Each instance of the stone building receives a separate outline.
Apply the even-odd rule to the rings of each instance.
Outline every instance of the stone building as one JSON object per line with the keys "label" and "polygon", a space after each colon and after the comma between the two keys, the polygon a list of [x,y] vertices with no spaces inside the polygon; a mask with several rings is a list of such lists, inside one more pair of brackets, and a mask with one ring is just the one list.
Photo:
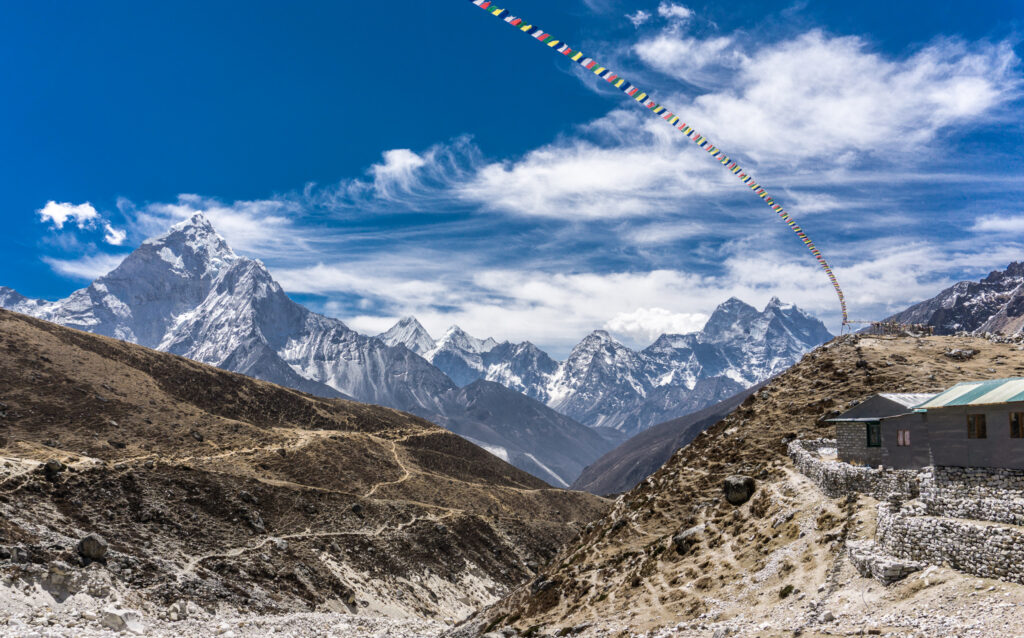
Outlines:
{"label": "stone building", "polygon": [[960,383],[938,394],[879,394],[871,397],[830,421],[836,424],[837,458],[851,464],[900,469],[918,469],[926,466],[1024,469],[1024,378],[1001,379]]}
{"label": "stone building", "polygon": [[835,418],[828,420],[836,424],[837,458],[848,463],[875,467],[882,466],[901,469],[918,468],[931,465],[929,434],[925,421],[925,413],[915,411],[915,407],[937,396],[933,394],[899,393],[887,393],[872,396]]}

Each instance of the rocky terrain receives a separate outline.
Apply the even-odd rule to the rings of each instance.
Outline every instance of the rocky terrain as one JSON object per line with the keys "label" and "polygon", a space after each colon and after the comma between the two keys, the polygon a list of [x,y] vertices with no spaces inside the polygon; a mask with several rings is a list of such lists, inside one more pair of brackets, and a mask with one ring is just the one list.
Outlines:
{"label": "rocky terrain", "polygon": [[[586,529],[526,584],[452,633],[461,637],[508,627],[523,635],[636,636],[818,636],[876,634],[895,636],[955,636],[1024,635],[1024,586],[977,578],[933,566],[889,588],[859,576],[846,557],[845,542],[873,538],[877,502],[867,496],[831,500],[794,468],[785,450],[792,437],[818,438],[833,431],[822,420],[875,392],[935,392],[963,380],[1014,376],[1024,374],[1024,353],[1020,345],[970,337],[895,338],[852,335],[838,338],[806,355],[797,365],[770,381],[730,414],[673,455],[663,467],[620,498],[610,513]],[[742,480],[726,495],[722,486],[733,476],[750,477],[751,494]]]}
{"label": "rocky terrain", "polygon": [[[386,408],[337,399],[320,398],[124,342],[81,332],[15,313],[0,310],[0,626],[17,635],[74,625],[74,636],[98,629],[114,604],[140,611],[143,623],[180,636],[178,621],[217,623],[238,616],[250,629],[232,628],[236,634],[258,633],[253,615],[336,611],[329,626],[373,628],[365,616],[450,622],[500,597],[527,578],[583,526],[607,511],[607,502],[585,493],[556,490],[455,435],[420,418]],[[301,624],[278,623],[282,630],[294,631]]]}
{"label": "rocky terrain", "polygon": [[1024,263],[1014,261],[1003,271],[994,271],[978,282],[964,281],[947,288],[931,299],[919,303],[887,319],[902,323],[926,324],[934,326],[936,334],[954,334],[958,332],[1018,334],[1024,325]]}

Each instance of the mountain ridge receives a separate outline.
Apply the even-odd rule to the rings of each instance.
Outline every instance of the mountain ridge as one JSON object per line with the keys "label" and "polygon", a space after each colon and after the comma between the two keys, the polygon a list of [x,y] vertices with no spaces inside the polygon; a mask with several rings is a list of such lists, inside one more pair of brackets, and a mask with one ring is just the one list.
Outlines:
{"label": "mountain ridge", "polygon": [[[804,353],[832,336],[821,322],[799,308],[773,297],[761,311],[734,297],[719,305],[700,331],[684,334],[664,334],[639,352],[623,345],[606,330],[595,330],[584,337],[560,363],[528,341],[517,344],[476,339],[458,328],[458,339],[443,339],[423,355],[461,387],[479,379],[497,382],[537,400],[587,426],[636,434],[651,426],[713,404],[783,371]],[[405,318],[384,334],[399,334],[409,322]],[[463,349],[458,343],[472,344]],[[474,344],[487,343],[486,349]]]}
{"label": "mountain ridge", "polygon": [[1011,262],[1003,271],[996,270],[978,281],[961,281],[943,290],[935,296],[888,317],[886,321],[893,321],[899,323],[922,324],[933,326],[936,334],[948,335],[959,332],[1016,334],[1024,330],[1024,262]]}

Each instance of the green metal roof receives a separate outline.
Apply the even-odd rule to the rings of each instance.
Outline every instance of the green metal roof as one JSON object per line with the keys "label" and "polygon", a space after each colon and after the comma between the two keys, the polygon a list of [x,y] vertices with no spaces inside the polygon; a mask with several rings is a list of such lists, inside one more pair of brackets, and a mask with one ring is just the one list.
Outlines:
{"label": "green metal roof", "polygon": [[919,410],[925,410],[944,407],[957,406],[989,405],[1024,401],[1024,378],[1019,377],[1001,379],[960,383],[915,407]]}

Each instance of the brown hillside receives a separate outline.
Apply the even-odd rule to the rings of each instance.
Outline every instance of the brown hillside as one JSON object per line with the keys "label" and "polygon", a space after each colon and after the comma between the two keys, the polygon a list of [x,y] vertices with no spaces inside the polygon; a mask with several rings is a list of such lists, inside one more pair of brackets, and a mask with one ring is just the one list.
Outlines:
{"label": "brown hillside", "polygon": [[[983,614],[961,600],[978,580],[945,569],[927,579],[915,577],[890,588],[859,578],[842,556],[842,537],[871,538],[874,506],[866,496],[847,503],[828,499],[792,467],[784,443],[794,436],[817,438],[834,434],[820,419],[876,391],[937,391],[963,380],[1005,377],[1024,374],[1024,355],[1019,346],[965,337],[895,338],[848,336],[836,339],[810,353],[685,448],[679,449],[661,469],[621,498],[602,520],[590,526],[532,581],[455,632],[466,636],[490,628],[512,626],[531,635],[619,636],[672,627],[668,635],[704,636],[719,635],[768,636],[853,635],[871,626],[898,632],[885,635],[950,635],[933,623],[959,615],[985,635],[1020,635],[1019,617],[1012,629],[1001,623],[1024,598],[1023,587],[990,581],[1003,604],[986,606]],[[721,498],[723,479],[733,473],[757,477],[758,491],[750,502],[736,508]],[[700,524],[705,526],[693,551],[677,552],[672,536]],[[946,355],[950,349],[977,349],[979,353],[965,362]],[[838,618],[832,625],[820,620],[824,609],[833,610]],[[781,592],[788,584],[795,591],[784,599]]]}
{"label": "brown hillside", "polygon": [[[64,564],[81,570],[74,545],[87,533],[100,533],[111,546],[105,567],[117,583],[143,599],[167,603],[186,598],[207,606],[223,602],[257,611],[316,608],[455,618],[494,600],[520,582],[584,525],[607,510],[606,502],[587,494],[556,490],[428,421],[394,410],[349,401],[323,399],[130,344],[69,329],[6,311],[0,313],[0,547],[23,550],[0,564],[11,576],[29,578],[30,565]],[[53,458],[68,468],[49,476],[40,464]]]}

